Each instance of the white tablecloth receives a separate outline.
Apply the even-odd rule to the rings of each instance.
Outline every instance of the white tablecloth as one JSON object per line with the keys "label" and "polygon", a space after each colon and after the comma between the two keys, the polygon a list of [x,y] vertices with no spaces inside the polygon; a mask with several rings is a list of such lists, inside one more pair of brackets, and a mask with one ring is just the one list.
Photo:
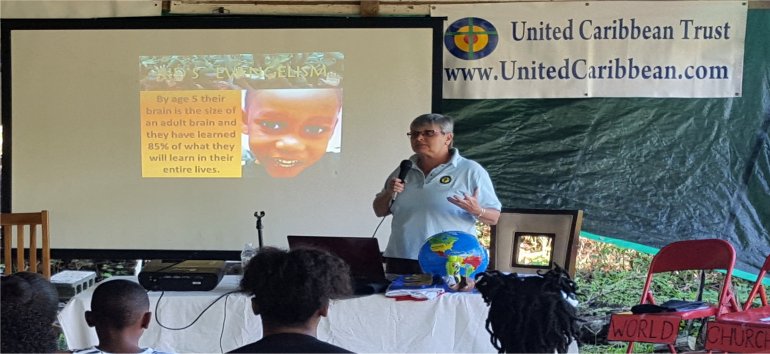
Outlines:
{"label": "white tablecloth", "polygon": [[[381,295],[374,295],[334,301],[331,305],[328,318],[322,319],[318,328],[318,338],[352,351],[361,353],[380,352],[496,352],[484,327],[488,309],[479,294],[449,293],[429,301],[396,301]],[[239,276],[226,276],[217,288],[207,292],[165,292],[156,309],[161,292],[149,292],[153,320],[141,338],[140,345],[164,351],[187,352],[226,352],[261,338],[262,329],[259,317],[252,314],[249,297],[236,293],[219,299],[193,324],[202,311],[222,295],[237,288]],[[90,306],[94,286],[69,301],[58,316],[70,349],[78,349],[96,345],[98,341],[95,331],[86,325],[83,314]],[[573,342],[570,352],[577,352],[577,345]],[[187,328],[176,330],[163,328],[155,320],[167,328]],[[135,280],[135,277],[116,277]]]}

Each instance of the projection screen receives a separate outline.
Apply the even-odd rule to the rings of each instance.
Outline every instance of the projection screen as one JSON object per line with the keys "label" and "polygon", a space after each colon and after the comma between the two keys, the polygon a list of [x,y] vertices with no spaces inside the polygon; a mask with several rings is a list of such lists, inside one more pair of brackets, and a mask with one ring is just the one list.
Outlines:
{"label": "projection screen", "polygon": [[262,232],[265,245],[286,247],[286,235],[323,235],[377,237],[383,250],[389,234],[389,219],[374,233],[381,219],[375,217],[370,204],[389,173],[412,153],[406,134],[411,120],[419,114],[440,111],[441,18],[160,17],[152,18],[73,20],[9,20],[2,22],[2,120],[3,124],[2,211],[24,212],[50,210],[51,242],[55,257],[198,258],[234,258],[246,242],[258,243],[255,212],[264,211]]}

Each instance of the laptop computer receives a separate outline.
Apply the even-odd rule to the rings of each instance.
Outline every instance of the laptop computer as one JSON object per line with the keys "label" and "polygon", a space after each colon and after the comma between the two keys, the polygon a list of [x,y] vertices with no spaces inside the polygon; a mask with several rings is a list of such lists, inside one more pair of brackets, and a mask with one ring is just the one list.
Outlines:
{"label": "laptop computer", "polygon": [[325,250],[343,259],[350,266],[354,295],[364,295],[384,292],[389,284],[385,276],[382,257],[379,248],[378,240],[370,237],[311,236],[288,235],[287,238],[290,249],[303,248],[315,248]]}

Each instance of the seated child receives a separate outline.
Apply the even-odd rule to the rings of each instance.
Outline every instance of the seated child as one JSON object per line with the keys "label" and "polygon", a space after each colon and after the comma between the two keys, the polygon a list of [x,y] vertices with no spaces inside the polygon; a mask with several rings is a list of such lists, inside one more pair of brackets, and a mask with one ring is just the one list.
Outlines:
{"label": "seated child", "polygon": [[260,250],[248,264],[241,282],[241,289],[252,296],[252,308],[254,313],[261,316],[263,328],[263,339],[236,349],[231,353],[350,353],[350,351],[317,339],[317,329],[320,319],[328,314],[329,300],[351,294],[351,283],[348,265],[340,258],[324,251],[313,249],[298,249],[287,251],[267,247]]}
{"label": "seated child", "polygon": [[557,266],[544,274],[529,276],[520,276],[516,273],[506,274],[496,271],[481,273],[476,276],[476,287],[490,308],[486,322],[486,329],[490,333],[493,346],[501,353],[567,353],[571,342],[579,337],[578,324],[575,295],[576,285],[564,270]]}
{"label": "seated child", "polygon": [[141,348],[138,343],[144,331],[149,325],[152,314],[149,310],[149,299],[144,288],[137,283],[121,279],[108,280],[98,285],[93,294],[91,302],[91,310],[85,312],[85,318],[88,325],[95,328],[99,341],[98,346],[75,351],[74,354],[124,353],[163,354],[151,348]]}
{"label": "seated child", "polygon": [[0,353],[44,353],[56,351],[58,334],[53,325],[56,319],[58,307],[58,294],[55,287],[42,275],[30,272],[18,272],[11,275],[2,277],[0,288],[0,318],[2,322],[0,326],[2,333],[0,337]]}

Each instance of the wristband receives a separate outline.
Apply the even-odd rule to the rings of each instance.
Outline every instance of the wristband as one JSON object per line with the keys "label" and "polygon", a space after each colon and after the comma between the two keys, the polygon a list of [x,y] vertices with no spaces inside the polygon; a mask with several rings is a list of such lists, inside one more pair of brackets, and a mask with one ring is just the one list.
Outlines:
{"label": "wristband", "polygon": [[481,211],[477,217],[477,218],[481,218],[484,214],[485,213],[485,209],[483,208],[481,208]]}

